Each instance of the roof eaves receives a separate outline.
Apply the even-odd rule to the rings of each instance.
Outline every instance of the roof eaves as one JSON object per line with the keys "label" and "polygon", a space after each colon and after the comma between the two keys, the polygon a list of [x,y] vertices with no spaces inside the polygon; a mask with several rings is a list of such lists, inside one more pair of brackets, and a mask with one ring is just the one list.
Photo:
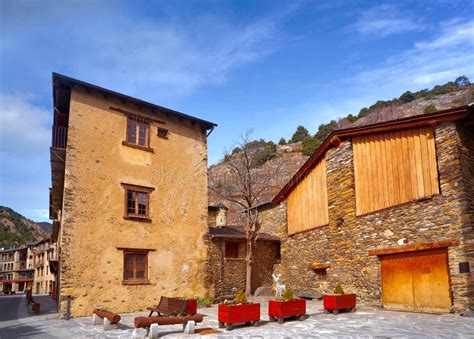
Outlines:
{"label": "roof eaves", "polygon": [[427,114],[419,115],[381,122],[373,124],[337,130],[332,131],[320,146],[300,168],[295,174],[279,192],[275,196],[272,200],[272,204],[278,204],[285,199],[288,195],[301,181],[318,162],[321,156],[330,148],[338,144],[338,139],[377,133],[397,129],[403,129],[436,124],[441,122],[458,120],[463,118],[474,112],[474,103],[469,105],[462,106]]}
{"label": "roof eaves", "polygon": [[86,88],[104,93],[109,95],[118,97],[135,103],[141,105],[148,106],[164,113],[171,114],[178,117],[200,123],[205,126],[207,130],[217,127],[217,124],[180,112],[161,106],[136,98],[95,85],[73,78],[58,73],[52,72],[53,83],[53,87],[56,85],[57,81],[61,81],[67,84],[71,85],[82,86]]}

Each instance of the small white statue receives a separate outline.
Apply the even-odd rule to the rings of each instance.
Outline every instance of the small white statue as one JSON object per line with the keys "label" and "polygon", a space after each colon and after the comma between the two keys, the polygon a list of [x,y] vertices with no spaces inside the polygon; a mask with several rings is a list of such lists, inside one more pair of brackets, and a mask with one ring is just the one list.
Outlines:
{"label": "small white statue", "polygon": [[276,274],[278,275],[272,274],[273,280],[275,284],[276,296],[277,297],[281,297],[283,292],[286,288],[286,285],[279,283],[279,282],[281,275],[282,274]]}

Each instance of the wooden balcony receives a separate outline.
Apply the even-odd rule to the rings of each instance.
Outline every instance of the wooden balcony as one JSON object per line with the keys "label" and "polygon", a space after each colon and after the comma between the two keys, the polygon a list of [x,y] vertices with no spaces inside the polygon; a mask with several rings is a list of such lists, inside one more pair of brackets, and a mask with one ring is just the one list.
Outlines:
{"label": "wooden balcony", "polygon": [[51,172],[52,186],[50,190],[50,218],[54,221],[58,219],[57,211],[62,209],[62,205],[64,184],[64,178],[65,164],[67,141],[67,127],[61,126],[53,126],[52,131],[52,145],[50,149]]}
{"label": "wooden balcony", "polygon": [[52,129],[52,146],[50,147],[61,149],[66,149],[67,143],[67,136],[68,128],[63,126],[53,126]]}

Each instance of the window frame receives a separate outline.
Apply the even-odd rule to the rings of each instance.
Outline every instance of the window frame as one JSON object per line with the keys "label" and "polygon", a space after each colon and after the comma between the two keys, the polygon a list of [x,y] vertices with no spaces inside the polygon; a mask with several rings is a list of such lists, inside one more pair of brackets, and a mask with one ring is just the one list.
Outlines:
{"label": "window frame", "polygon": [[[224,241],[224,258],[234,260],[243,258],[240,254],[240,244],[243,242],[229,240],[225,240],[227,241]],[[236,246],[237,251],[237,255],[235,256],[228,256],[228,248],[227,246],[231,244],[232,246]]]}
{"label": "window frame", "polygon": [[169,134],[169,130],[164,128],[158,127],[157,130],[157,136],[161,138],[168,139]]}
{"label": "window frame", "polygon": [[[127,115],[126,133],[125,140],[121,143],[124,145],[140,149],[151,152],[154,152],[153,148],[150,147],[151,137],[151,132],[152,122],[151,120],[133,115]],[[147,125],[146,131],[146,136],[145,134],[146,141],[144,146],[139,143],[140,137],[140,124],[143,123]],[[136,123],[135,130],[136,135],[135,136],[135,141],[129,141],[130,134],[129,136],[130,124],[132,120]]]}
{"label": "window frame", "polygon": [[[147,249],[123,248],[116,248],[123,251],[123,271],[122,284],[127,285],[139,285],[150,284],[149,280],[148,269],[148,256],[149,252],[155,250]],[[126,263],[127,255],[144,255],[144,278],[137,278],[127,279],[126,276],[127,271],[126,268]]]}
{"label": "window frame", "polygon": [[[154,188],[123,183],[121,184],[124,189],[124,219],[131,220],[142,221],[146,221],[151,222],[150,213],[150,195],[154,190]],[[128,196],[129,192],[142,193],[146,193],[146,212],[143,216],[138,213],[131,214],[128,210]],[[138,212],[138,201],[140,195],[136,194],[135,201],[135,211]]]}

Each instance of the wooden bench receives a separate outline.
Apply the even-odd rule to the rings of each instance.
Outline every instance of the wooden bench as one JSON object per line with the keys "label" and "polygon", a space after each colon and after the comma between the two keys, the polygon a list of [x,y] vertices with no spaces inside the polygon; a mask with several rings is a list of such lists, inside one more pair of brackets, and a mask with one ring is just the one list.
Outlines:
{"label": "wooden bench", "polygon": [[150,318],[155,311],[159,316],[171,316],[184,315],[187,307],[187,300],[180,298],[174,298],[162,296],[159,303],[157,307],[149,307],[146,309],[150,311],[149,316]]}
{"label": "wooden bench", "polygon": [[190,321],[194,321],[195,323],[202,322],[204,315],[200,314],[193,315],[171,316],[162,316],[140,317],[136,317],[134,320],[134,326],[137,328],[146,328],[151,327],[149,326],[153,324],[164,325],[168,325],[181,324],[186,325]]}
{"label": "wooden bench", "polygon": [[[157,307],[149,307],[146,309],[150,311],[149,317],[136,317],[134,320],[134,324],[136,328],[149,328],[152,324],[162,325],[183,324],[183,330],[189,322],[194,322],[194,324],[203,321],[203,315],[199,314],[188,314],[187,310],[188,300],[181,298],[174,298],[162,296]],[[159,316],[152,316],[155,311]]]}
{"label": "wooden bench", "polygon": [[93,311],[93,315],[92,320],[94,325],[103,325],[104,331],[105,331],[117,328],[117,326],[121,319],[121,317],[119,314],[111,312],[106,310],[100,309],[95,308]]}

